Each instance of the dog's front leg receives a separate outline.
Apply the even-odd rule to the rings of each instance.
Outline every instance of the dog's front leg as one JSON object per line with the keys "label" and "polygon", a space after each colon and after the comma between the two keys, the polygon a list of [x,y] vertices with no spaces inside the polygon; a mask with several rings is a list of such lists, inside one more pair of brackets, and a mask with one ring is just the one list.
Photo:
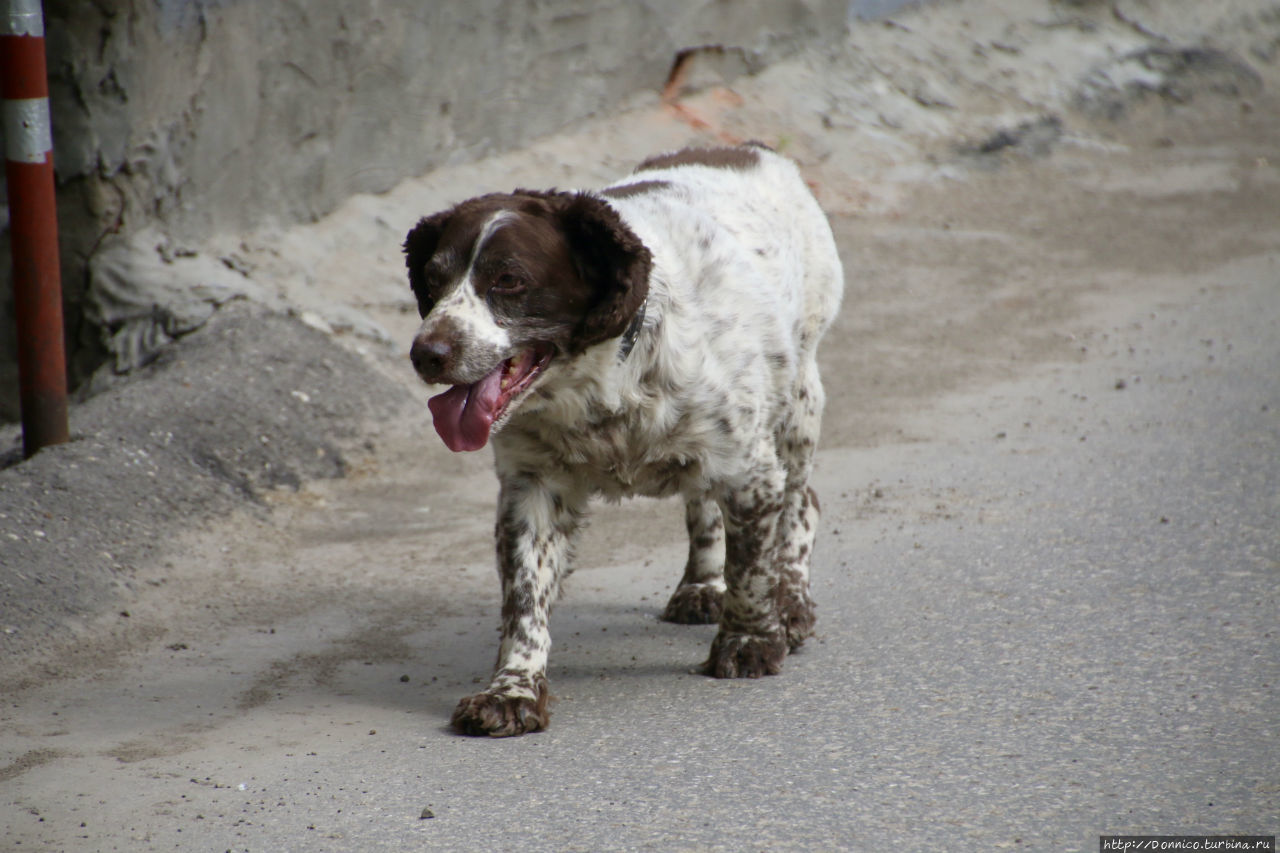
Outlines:
{"label": "dog's front leg", "polygon": [[683,624],[714,624],[719,622],[725,588],[723,573],[725,558],[725,534],[720,508],[711,495],[697,495],[686,499],[686,525],[689,537],[688,557],[683,577],[665,608],[662,618],[666,621]]}
{"label": "dog's front leg", "polygon": [[460,732],[473,735],[512,736],[547,728],[549,695],[546,671],[551,641],[548,626],[549,610],[559,594],[560,583],[568,568],[572,539],[580,523],[585,500],[542,483],[521,479],[502,480],[497,526],[497,555],[503,590],[502,640],[493,678],[486,691],[463,699],[453,713],[452,724]]}

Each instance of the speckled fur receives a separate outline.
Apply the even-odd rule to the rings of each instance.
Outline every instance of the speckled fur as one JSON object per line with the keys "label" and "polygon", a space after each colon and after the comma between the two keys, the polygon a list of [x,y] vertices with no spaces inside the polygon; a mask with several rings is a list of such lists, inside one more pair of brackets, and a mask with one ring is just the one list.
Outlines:
{"label": "speckled fur", "polygon": [[814,617],[808,577],[819,509],[809,482],[824,400],[815,358],[817,343],[839,308],[843,285],[842,271],[828,223],[791,161],[755,146],[711,152],[687,151],[650,159],[631,177],[590,196],[614,211],[652,258],[643,326],[627,359],[620,358],[617,336],[556,358],[491,438],[501,490],[497,525],[498,559],[503,588],[502,642],[493,680],[485,691],[461,701],[452,722],[468,734],[511,735],[546,727],[548,613],[570,568],[572,541],[591,497],[684,496],[690,545],[685,572],[663,616],[677,622],[718,622],[720,626],[704,668],[716,677],[755,677],[778,672],[784,657],[812,633]]}

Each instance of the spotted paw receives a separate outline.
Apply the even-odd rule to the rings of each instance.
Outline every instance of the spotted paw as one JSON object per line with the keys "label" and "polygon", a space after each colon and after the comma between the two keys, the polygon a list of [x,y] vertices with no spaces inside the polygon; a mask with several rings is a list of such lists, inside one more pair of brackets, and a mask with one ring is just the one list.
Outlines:
{"label": "spotted paw", "polygon": [[500,693],[486,692],[466,697],[459,702],[451,718],[452,727],[462,734],[477,736],[506,737],[520,735],[545,729],[549,723],[549,693],[544,680],[538,686],[536,698],[520,695],[513,696]]}
{"label": "spotted paw", "polygon": [[781,670],[781,665],[788,652],[788,642],[786,632],[781,630],[765,635],[721,631],[713,642],[709,657],[703,667],[705,674],[719,678],[756,678],[761,676],[778,674]]}
{"label": "spotted paw", "polygon": [[665,621],[681,624],[715,624],[719,622],[722,611],[724,588],[716,585],[703,583],[694,583],[678,586],[666,606],[661,618]]}

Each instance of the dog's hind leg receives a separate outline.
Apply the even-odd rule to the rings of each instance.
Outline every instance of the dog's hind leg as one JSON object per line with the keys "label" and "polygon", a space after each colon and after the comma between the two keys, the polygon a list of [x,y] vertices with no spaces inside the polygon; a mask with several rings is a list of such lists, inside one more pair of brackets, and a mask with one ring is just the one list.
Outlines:
{"label": "dog's hind leg", "polygon": [[809,590],[809,564],[819,518],[819,506],[817,496],[811,486],[789,491],[778,529],[778,547],[777,558],[780,575],[777,595],[779,616],[786,632],[789,647],[794,650],[813,634],[815,620],[814,605]]}
{"label": "dog's hind leg", "polygon": [[718,504],[708,495],[699,495],[686,500],[686,522],[689,538],[688,558],[683,576],[662,614],[662,620],[683,624],[716,624],[720,619],[725,588],[723,573],[725,557],[725,540],[724,525]]}
{"label": "dog's hind leg", "polygon": [[816,362],[810,357],[803,364],[796,383],[794,395],[795,403],[777,441],[779,458],[787,471],[786,497],[777,532],[777,557],[779,569],[778,606],[780,619],[785,627],[790,648],[796,649],[812,634],[815,620],[814,606],[809,589],[809,568],[819,519],[820,509],[816,492],[809,486],[825,397]]}

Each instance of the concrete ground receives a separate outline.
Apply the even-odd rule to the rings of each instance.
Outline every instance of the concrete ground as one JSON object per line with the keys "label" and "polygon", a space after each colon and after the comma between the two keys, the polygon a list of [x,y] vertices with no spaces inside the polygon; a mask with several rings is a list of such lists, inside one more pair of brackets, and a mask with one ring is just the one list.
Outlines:
{"label": "concrete ground", "polygon": [[[343,476],[306,466],[240,483],[246,499],[190,528],[165,518],[116,591],[60,638],[31,620],[12,630],[0,712],[0,836],[5,850],[508,850],[1096,849],[1099,834],[1275,834],[1280,823],[1280,641],[1280,65],[1280,12],[1264,3],[1191,4],[974,2],[929,7],[855,32],[842,52],[805,57],[671,104],[653,102],[496,159],[356,202],[327,223],[236,246],[247,267],[282,285],[281,299],[336,337],[272,331],[259,342],[282,373],[298,352],[330,358],[329,376],[291,373],[278,394],[305,406],[326,398],[335,423],[364,422],[334,445]],[[448,196],[519,185],[585,185],[623,173],[648,148],[759,137],[797,156],[832,218],[849,277],[845,306],[821,353],[829,404],[816,481],[825,513],[813,572],[819,634],[773,678],[722,682],[693,674],[715,631],[656,620],[684,562],[681,508],[667,501],[599,507],[552,625],[553,724],[547,732],[506,741],[456,737],[446,726],[455,701],[485,681],[496,649],[497,583],[492,566],[493,481],[486,454],[453,456],[440,446],[402,354],[414,326],[396,255],[401,228]],[[181,408],[179,372],[208,339],[194,336],[148,382],[169,384]],[[299,258],[312,265],[307,292],[287,283]],[[9,537],[37,556],[29,524]],[[253,329],[252,312],[231,322],[239,341]],[[223,455],[224,467],[278,463]],[[2,474],[37,482],[28,462]],[[273,415],[245,430],[285,429]]]}

